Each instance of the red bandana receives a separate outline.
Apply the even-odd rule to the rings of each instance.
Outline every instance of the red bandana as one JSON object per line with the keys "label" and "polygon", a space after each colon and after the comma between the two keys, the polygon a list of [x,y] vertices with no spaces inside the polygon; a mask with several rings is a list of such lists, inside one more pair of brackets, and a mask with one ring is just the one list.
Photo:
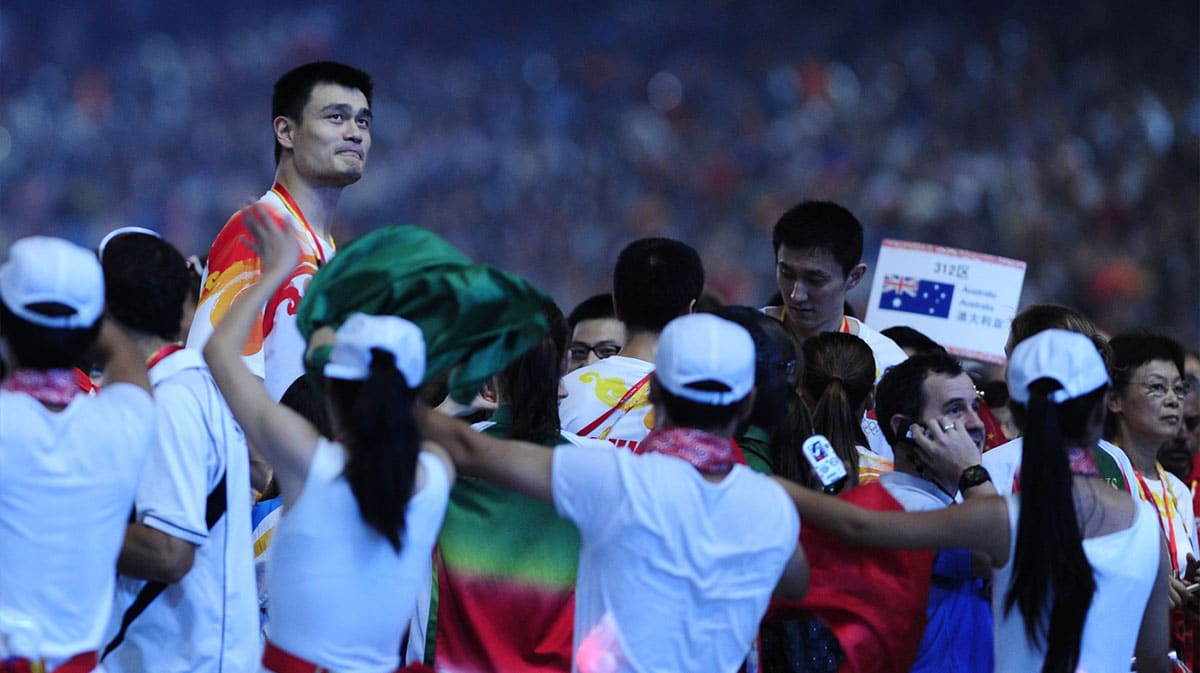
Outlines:
{"label": "red bandana", "polygon": [[665,428],[652,430],[638,446],[637,453],[661,453],[685,460],[703,473],[722,473],[730,470],[737,461],[733,440],[699,430],[690,428]]}
{"label": "red bandana", "polygon": [[1095,476],[1099,476],[1100,472],[1094,456],[1092,452],[1079,447],[1072,447],[1068,449],[1068,458],[1071,471],[1073,475]]}
{"label": "red bandana", "polygon": [[40,370],[22,369],[14,372],[0,385],[4,390],[27,394],[47,405],[68,405],[77,394],[84,392],[76,375],[76,369],[62,369]]}

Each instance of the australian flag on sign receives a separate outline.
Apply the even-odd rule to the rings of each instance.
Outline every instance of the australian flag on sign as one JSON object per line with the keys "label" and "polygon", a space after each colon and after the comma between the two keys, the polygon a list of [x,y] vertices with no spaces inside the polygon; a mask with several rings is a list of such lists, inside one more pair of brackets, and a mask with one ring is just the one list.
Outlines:
{"label": "australian flag on sign", "polygon": [[911,277],[889,274],[884,279],[879,308],[908,312],[926,316],[948,318],[954,290],[954,285],[940,281],[933,281]]}

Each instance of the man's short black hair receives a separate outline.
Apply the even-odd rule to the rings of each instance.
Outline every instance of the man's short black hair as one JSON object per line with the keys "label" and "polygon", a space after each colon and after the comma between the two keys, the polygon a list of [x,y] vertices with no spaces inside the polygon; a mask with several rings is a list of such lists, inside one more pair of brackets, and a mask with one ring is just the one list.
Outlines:
{"label": "man's short black hair", "polygon": [[[0,336],[4,337],[17,364],[22,368],[38,370],[63,369],[88,366],[87,357],[98,336],[103,320],[98,320],[91,327],[70,329],[44,327],[27,321],[15,314],[0,299]],[[9,363],[10,368],[15,368],[14,363]]]}
{"label": "man's short black hair", "polygon": [[906,416],[916,422],[920,422],[920,414],[927,401],[925,383],[928,377],[935,374],[956,377],[964,372],[960,363],[945,352],[930,351],[916,354],[888,369],[876,386],[875,399],[876,416],[885,438],[890,445],[896,446],[897,436],[891,425],[891,418],[897,414]]}
{"label": "man's short black hair", "polygon": [[184,302],[189,294],[190,278],[186,260],[168,241],[147,234],[131,233],[113,238],[104,249],[101,261],[105,277],[107,308],[114,318],[131,329],[157,336],[168,341],[176,341],[179,337]]}
{"label": "man's short black hair", "polygon": [[[320,61],[302,65],[284,74],[275,82],[272,100],[272,120],[280,116],[285,116],[299,123],[302,122],[303,109],[310,97],[312,90],[316,85],[324,83],[334,84],[361,91],[365,97],[369,107],[372,101],[373,83],[371,77],[365,72],[341,63],[330,61]],[[274,152],[276,166],[279,163],[283,149],[276,139]]]}
{"label": "man's short black hair", "polygon": [[607,319],[616,319],[612,293],[602,293],[591,296],[579,303],[571,312],[567,318],[567,323],[571,331],[581,322],[588,320]]}
{"label": "man's short black hair", "polygon": [[699,255],[693,248],[679,241],[665,238],[643,238],[630,243],[620,253],[614,269],[613,294],[616,311],[630,332],[661,332],[668,322],[685,313],[691,303],[699,297],[704,287],[704,271]]}
{"label": "man's short black hair", "polygon": [[777,253],[782,245],[798,250],[817,248],[828,249],[842,268],[844,277],[848,277],[851,269],[861,262],[863,247],[863,227],[856,217],[845,208],[832,202],[816,201],[804,201],[794,206],[782,215],[775,225],[773,231],[773,249]]}

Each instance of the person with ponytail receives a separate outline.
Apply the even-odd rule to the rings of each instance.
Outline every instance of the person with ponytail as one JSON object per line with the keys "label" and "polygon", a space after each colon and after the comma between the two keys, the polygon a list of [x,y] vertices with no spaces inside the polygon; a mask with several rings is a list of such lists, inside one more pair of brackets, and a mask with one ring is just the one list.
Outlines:
{"label": "person with ponytail", "polygon": [[[1046,330],[1018,344],[1009,363],[1008,376],[1011,397],[1026,406],[1020,493],[1003,496],[982,495],[945,509],[913,513],[871,512],[784,482],[804,521],[852,543],[889,548],[967,547],[984,556],[993,568],[993,613],[995,624],[995,670],[999,673],[1075,673],[1114,673],[1128,671],[1130,657],[1136,655],[1136,670],[1142,673],[1166,671],[1168,645],[1166,575],[1167,561],[1153,508],[1109,487],[1087,459],[1101,432],[1109,377],[1103,359],[1087,336],[1061,330]],[[912,424],[912,435],[923,459],[936,470],[940,457],[931,449],[941,436],[962,430],[928,422]],[[958,486],[964,494],[987,483],[987,472],[974,465],[964,470]]]}
{"label": "person with ponytail", "polygon": [[861,419],[872,400],[875,377],[875,361],[871,348],[860,337],[840,332],[822,332],[806,340],[803,345],[804,370],[800,385],[801,394],[809,406],[814,432],[826,436],[847,468],[848,476],[841,489],[878,479],[880,474],[894,469],[891,461],[867,448],[867,439],[863,432]]}
{"label": "person with ponytail", "polygon": [[411,410],[425,370],[425,343],[419,327],[399,317],[352,314],[336,332],[324,328],[309,343],[333,346],[323,371],[325,397],[335,439],[324,438],[302,415],[275,402],[239,356],[260,308],[290,273],[299,254],[297,242],[260,206],[251,206],[245,217],[251,244],[264,263],[260,279],[235,301],[203,349],[214,379],[246,435],[274,467],[285,511],[272,539],[268,588],[271,598],[270,637],[263,656],[263,669],[277,673],[299,670],[381,671],[399,668],[401,643],[416,601],[416,591],[429,571],[429,560],[455,475],[452,462],[438,446],[423,441]]}

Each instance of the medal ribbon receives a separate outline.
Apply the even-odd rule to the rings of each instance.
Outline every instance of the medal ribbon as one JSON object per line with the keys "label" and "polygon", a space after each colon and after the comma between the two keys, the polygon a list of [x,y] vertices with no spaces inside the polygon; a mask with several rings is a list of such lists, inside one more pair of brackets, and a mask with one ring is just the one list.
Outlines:
{"label": "medal ribbon", "polygon": [[320,265],[324,265],[327,261],[322,240],[317,236],[291,195],[281,183],[277,182],[273,186],[271,191],[275,193],[284,203],[287,209],[297,221],[299,221],[310,238],[315,252],[318,256]]}
{"label": "medal ribbon", "polygon": [[[1156,463],[1156,469],[1158,478],[1162,487],[1162,501],[1161,505],[1150,489],[1141,472],[1135,466],[1133,470],[1139,484],[1143,499],[1153,503],[1159,519],[1160,527],[1168,540],[1172,568],[1175,573],[1179,572],[1177,557],[1177,543],[1174,525],[1173,504],[1175,500],[1172,488],[1168,500],[1168,490],[1169,486],[1160,465]],[[1164,508],[1166,518],[1164,522]]]}
{"label": "medal ribbon", "polygon": [[175,344],[169,344],[157,350],[147,360],[147,370],[151,369],[161,361],[172,354],[184,349],[183,345]]}

